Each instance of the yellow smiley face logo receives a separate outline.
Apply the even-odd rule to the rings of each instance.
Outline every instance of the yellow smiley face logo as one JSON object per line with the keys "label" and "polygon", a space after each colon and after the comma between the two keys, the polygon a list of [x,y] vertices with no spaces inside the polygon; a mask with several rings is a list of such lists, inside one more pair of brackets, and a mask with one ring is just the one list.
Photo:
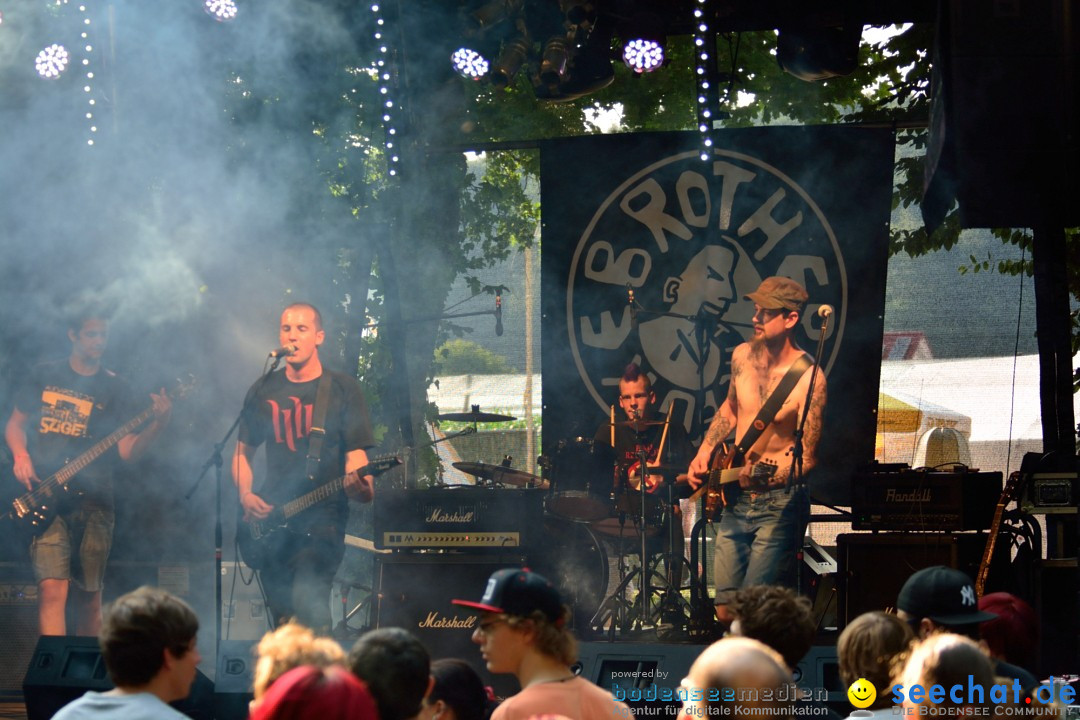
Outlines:
{"label": "yellow smiley face logo", "polygon": [[849,701],[854,707],[862,709],[869,707],[876,700],[876,689],[873,684],[868,681],[864,678],[860,678],[848,688],[847,694]]}

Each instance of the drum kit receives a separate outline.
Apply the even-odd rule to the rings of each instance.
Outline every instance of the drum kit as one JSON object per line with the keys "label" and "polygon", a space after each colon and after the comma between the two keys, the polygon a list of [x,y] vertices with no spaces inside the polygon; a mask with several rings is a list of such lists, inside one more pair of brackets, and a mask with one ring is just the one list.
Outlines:
{"label": "drum kit", "polygon": [[[646,482],[631,488],[625,467],[617,462],[614,449],[607,443],[580,437],[558,441],[553,455],[540,457],[541,476],[510,467],[510,457],[501,464],[478,462],[453,462],[453,467],[475,477],[479,486],[546,489],[544,504],[545,546],[528,555],[531,567],[555,581],[567,596],[574,614],[574,624],[578,635],[638,631],[686,628],[691,609],[679,590],[682,578],[692,577],[675,534],[683,531],[675,511],[679,497],[688,494],[684,466],[648,466],[647,475],[664,479],[655,489]],[[440,414],[438,419],[473,423],[513,421],[514,417],[480,411],[477,405],[469,412]],[[618,579],[610,577],[608,552],[618,557]],[[641,434],[646,422],[620,423]],[[616,582],[616,588],[608,594],[609,582]],[[635,565],[627,561],[636,554],[639,560]],[[649,563],[654,553],[660,557],[655,563]]]}

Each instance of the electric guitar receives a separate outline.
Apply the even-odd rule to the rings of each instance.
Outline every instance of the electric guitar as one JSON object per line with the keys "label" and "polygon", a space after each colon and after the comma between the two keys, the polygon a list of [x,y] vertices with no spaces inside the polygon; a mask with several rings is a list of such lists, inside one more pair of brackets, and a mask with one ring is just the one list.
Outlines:
{"label": "electric guitar", "polygon": [[[31,490],[12,501],[7,517],[12,521],[19,532],[29,537],[36,537],[45,531],[59,512],[73,497],[82,494],[76,489],[70,489],[69,483],[76,474],[87,467],[126,436],[153,417],[154,412],[152,405],[66,464],[59,470],[34,486]],[[194,386],[194,378],[190,377],[187,382],[178,382],[176,388],[168,395],[173,399],[183,398]]]}
{"label": "electric guitar", "polygon": [[287,502],[277,504],[266,519],[243,521],[237,531],[237,544],[245,563],[253,569],[260,570],[265,566],[267,559],[274,553],[273,536],[281,530],[288,528],[289,521],[300,513],[335,497],[344,491],[345,480],[351,476],[360,477],[368,475],[377,476],[401,464],[401,458],[396,455],[386,455],[370,459],[368,464],[352,472],[332,480]]}
{"label": "electric guitar", "polygon": [[[734,466],[740,455],[733,446],[730,450],[723,444],[719,444],[713,453],[708,473],[701,486],[689,497],[692,501],[704,495],[704,517],[710,521],[714,520],[719,509],[734,502],[740,474],[745,466]],[[764,459],[752,464],[750,480],[754,484],[764,484],[775,475],[779,465],[774,461]]]}
{"label": "electric guitar", "polygon": [[975,589],[976,597],[980,598],[983,596],[990,567],[998,536],[1000,532],[1001,524],[1004,511],[1008,504],[1016,499],[1021,483],[1021,472],[1013,472],[1007,480],[1002,493],[996,506],[995,512],[988,536],[986,546],[978,570],[975,583]]}

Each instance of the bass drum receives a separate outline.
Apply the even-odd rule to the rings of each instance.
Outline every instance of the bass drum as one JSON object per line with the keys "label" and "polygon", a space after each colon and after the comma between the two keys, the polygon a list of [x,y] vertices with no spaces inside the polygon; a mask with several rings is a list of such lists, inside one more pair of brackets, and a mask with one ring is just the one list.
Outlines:
{"label": "bass drum", "polygon": [[613,484],[615,457],[611,446],[586,438],[578,437],[571,440],[563,440],[558,443],[552,467],[552,491],[547,500],[545,507],[548,512],[561,518],[586,522],[602,519],[610,514],[610,494]]}
{"label": "bass drum", "polygon": [[544,521],[543,546],[528,554],[529,568],[549,579],[559,591],[565,604],[571,607],[574,633],[579,638],[586,638],[591,632],[590,622],[606,596],[609,579],[608,561],[604,546],[586,524],[548,516]]}

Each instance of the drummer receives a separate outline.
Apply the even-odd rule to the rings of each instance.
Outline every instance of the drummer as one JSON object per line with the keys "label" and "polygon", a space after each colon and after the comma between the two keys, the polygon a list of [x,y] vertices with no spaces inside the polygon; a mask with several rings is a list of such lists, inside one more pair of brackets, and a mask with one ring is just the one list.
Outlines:
{"label": "drummer", "polygon": [[[614,481],[622,486],[614,488],[617,494],[627,487],[636,490],[640,485],[640,473],[637,468],[642,450],[646,453],[648,466],[678,468],[695,454],[682,423],[673,420],[665,425],[663,417],[656,417],[656,397],[648,377],[637,364],[631,363],[625,368],[619,383],[619,406],[625,416],[616,418],[613,410],[611,419],[598,428],[594,442],[614,446],[617,467]],[[672,533],[674,556],[683,556],[685,530],[682,526],[679,503],[673,507],[676,518],[676,531]],[[662,488],[663,476],[656,474],[646,476],[646,489],[664,502],[667,498],[667,490]],[[668,517],[665,512],[665,524],[659,538],[666,539],[668,532]],[[657,547],[650,543],[650,552],[664,552],[667,548]],[[688,510],[692,510],[692,504],[688,504]]]}

